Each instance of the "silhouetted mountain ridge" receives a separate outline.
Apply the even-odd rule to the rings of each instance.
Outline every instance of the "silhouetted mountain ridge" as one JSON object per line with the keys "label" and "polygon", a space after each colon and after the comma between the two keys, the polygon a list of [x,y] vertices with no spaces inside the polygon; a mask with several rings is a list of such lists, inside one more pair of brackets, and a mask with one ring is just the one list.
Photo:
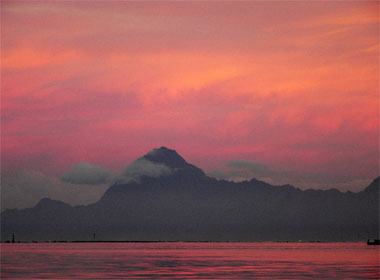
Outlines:
{"label": "silhouetted mountain ridge", "polygon": [[46,198],[41,199],[38,203],[34,208],[35,209],[49,209],[49,210],[53,209],[57,209],[71,207],[70,205],[61,201],[57,200],[53,200],[45,197]]}
{"label": "silhouetted mountain ridge", "polygon": [[199,168],[186,162],[176,151],[163,147],[151,151],[139,159],[150,162],[147,167],[166,171],[161,175],[157,173],[145,173],[141,176],[132,180],[119,181],[110,187],[99,201],[91,205],[74,207],[62,202],[44,198],[33,208],[21,210],[8,210],[1,213],[2,233],[2,240],[9,239],[12,233],[24,240],[90,240],[94,231],[102,240],[180,240],[245,241],[286,240],[295,241],[300,239],[307,240],[339,241],[344,240],[363,240],[379,236],[379,178],[375,179],[365,190],[358,193],[347,192],[343,193],[337,190],[309,190],[303,191],[290,185],[274,186],[256,179],[240,182],[230,182],[209,177]]}

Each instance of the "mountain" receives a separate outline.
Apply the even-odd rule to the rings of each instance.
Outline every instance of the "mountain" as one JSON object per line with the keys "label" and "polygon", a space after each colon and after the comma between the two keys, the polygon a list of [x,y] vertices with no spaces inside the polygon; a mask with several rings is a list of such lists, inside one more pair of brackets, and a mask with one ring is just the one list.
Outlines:
{"label": "mountain", "polygon": [[379,191],[380,181],[380,177],[376,178],[364,191],[364,192],[371,193],[375,193]]}
{"label": "mountain", "polygon": [[375,179],[366,189],[358,193],[347,192],[343,193],[337,190],[309,190],[303,191],[290,185],[274,186],[255,179],[238,183],[215,179],[207,176],[201,169],[185,161],[176,151],[162,147],[153,150],[137,160],[127,169],[122,178],[109,188],[98,202],[87,206],[71,206],[65,203],[44,198],[33,208],[21,210],[6,210],[1,215],[1,240],[10,240],[13,232],[19,240],[92,240],[94,232],[98,240],[178,240],[243,241],[286,240],[290,241],[307,240],[336,241],[364,240],[379,237],[379,178]]}
{"label": "mountain", "polygon": [[152,162],[156,163],[163,164],[171,168],[184,168],[192,166],[194,166],[188,163],[174,150],[169,149],[165,147],[162,147],[158,149],[154,149],[142,157],[143,158]]}

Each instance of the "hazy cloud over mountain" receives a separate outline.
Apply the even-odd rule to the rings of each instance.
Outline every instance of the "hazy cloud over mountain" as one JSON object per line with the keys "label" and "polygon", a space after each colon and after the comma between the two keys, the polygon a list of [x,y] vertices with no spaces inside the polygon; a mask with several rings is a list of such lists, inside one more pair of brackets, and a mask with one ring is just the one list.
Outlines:
{"label": "hazy cloud over mountain", "polygon": [[139,181],[140,176],[158,177],[162,176],[169,175],[174,171],[167,166],[163,164],[153,162],[144,158],[140,158],[128,165],[124,171],[121,175],[117,180],[117,183],[127,183],[131,181]]}
{"label": "hazy cloud over mountain", "polygon": [[208,175],[218,179],[228,180],[237,182],[254,178],[273,184],[281,185],[284,184],[290,184],[305,189],[313,188],[318,189],[323,189],[336,188],[344,191],[349,190],[356,191],[361,187],[359,186],[368,185],[372,180],[372,178],[355,177],[348,174],[343,175],[345,176],[334,176],[327,174],[298,172],[294,170],[285,170],[273,168],[262,162],[240,159],[230,161],[223,167],[209,172]]}
{"label": "hazy cloud over mountain", "polygon": [[110,181],[112,177],[112,173],[100,166],[92,165],[87,162],[82,162],[72,167],[72,168],[69,172],[65,174],[61,177],[62,181],[63,181],[75,184],[89,184],[91,185],[104,184]]}
{"label": "hazy cloud over mountain", "polygon": [[284,178],[289,176],[292,173],[289,171],[277,170],[273,169],[262,162],[246,160],[239,160],[233,160],[228,162],[224,168],[217,169],[209,173],[210,176],[221,179],[225,179],[235,181],[240,181],[249,179],[254,178],[266,179],[271,182],[279,181]]}
{"label": "hazy cloud over mountain", "polygon": [[[141,176],[157,177],[170,175],[176,170],[162,163],[154,162],[145,158],[139,158],[126,167],[121,174],[116,175],[102,167],[83,162],[74,165],[71,170],[60,178],[35,171],[22,171],[12,175],[3,175],[1,185],[1,210],[12,208],[22,209],[34,206],[41,199],[46,197],[63,201],[72,205],[84,205],[95,202],[100,198],[111,184],[125,184],[134,181],[139,183]],[[210,172],[208,175],[218,179],[237,181],[249,180],[255,178],[273,184],[290,184],[303,189],[315,188],[320,189],[336,188],[343,191],[350,190],[355,192],[371,182],[372,178],[336,178],[323,174],[307,174],[294,171],[275,169],[261,162],[245,160],[231,160],[223,167]]]}
{"label": "hazy cloud over mountain", "polygon": [[15,208],[20,209],[32,207],[41,199],[45,197],[60,200],[72,205],[84,205],[95,202],[100,198],[109,186],[115,183],[123,184],[133,181],[139,182],[140,176],[158,177],[172,174],[173,170],[164,164],[153,162],[144,158],[139,158],[126,167],[122,174],[116,175],[101,166],[93,165],[87,162],[81,162],[73,166],[70,171],[60,177],[50,176],[40,172],[32,171],[24,171],[8,176],[3,176],[1,187],[1,210]]}

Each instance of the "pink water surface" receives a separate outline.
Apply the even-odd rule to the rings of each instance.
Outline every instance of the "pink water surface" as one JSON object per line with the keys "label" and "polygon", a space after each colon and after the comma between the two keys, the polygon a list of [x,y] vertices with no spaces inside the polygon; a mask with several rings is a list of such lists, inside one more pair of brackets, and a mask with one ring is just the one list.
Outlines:
{"label": "pink water surface", "polygon": [[308,278],[327,279],[379,279],[379,246],[368,246],[364,243],[194,243],[177,242],[173,243],[57,243],[1,244],[1,279],[17,278],[22,279],[32,278],[37,279],[115,279],[126,278],[139,279],[250,279],[304,279]]}

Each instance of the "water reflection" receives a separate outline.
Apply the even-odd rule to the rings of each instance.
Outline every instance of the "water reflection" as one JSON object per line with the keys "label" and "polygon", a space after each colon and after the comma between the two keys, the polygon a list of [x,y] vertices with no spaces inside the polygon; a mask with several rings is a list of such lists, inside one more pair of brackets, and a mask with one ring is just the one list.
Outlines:
{"label": "water reflection", "polygon": [[119,278],[206,279],[264,279],[321,278],[340,279],[344,278],[369,279],[379,279],[379,255],[378,247],[359,243],[202,243],[43,243],[35,244],[1,244],[1,279],[16,278],[20,279],[31,278],[47,279],[72,278],[80,279]]}

